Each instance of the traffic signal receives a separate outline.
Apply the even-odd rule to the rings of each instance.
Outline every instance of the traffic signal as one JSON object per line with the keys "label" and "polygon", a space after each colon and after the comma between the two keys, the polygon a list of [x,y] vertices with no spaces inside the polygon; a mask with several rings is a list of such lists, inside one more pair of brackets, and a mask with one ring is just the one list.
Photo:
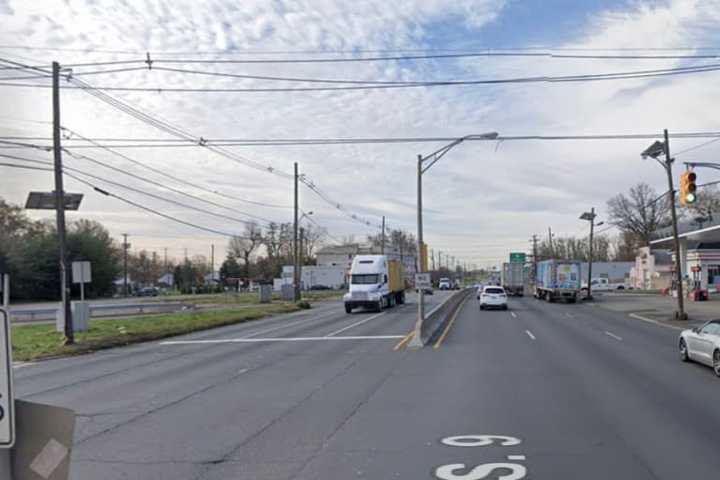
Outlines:
{"label": "traffic signal", "polygon": [[695,172],[691,171],[686,171],[682,173],[680,180],[680,205],[685,206],[696,203],[697,199],[697,192],[696,194],[697,187],[696,182],[697,176]]}

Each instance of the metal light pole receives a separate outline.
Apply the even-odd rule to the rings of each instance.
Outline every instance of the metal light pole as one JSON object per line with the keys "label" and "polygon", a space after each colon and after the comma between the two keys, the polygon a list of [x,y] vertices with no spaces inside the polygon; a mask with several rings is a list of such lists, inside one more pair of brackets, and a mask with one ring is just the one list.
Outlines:
{"label": "metal light pole", "polygon": [[[498,137],[498,132],[490,132],[485,134],[475,135],[470,135],[459,138],[424,157],[418,153],[417,160],[417,251],[419,256],[422,252],[423,238],[422,197],[422,175],[428,171],[431,167],[454,147],[467,140],[492,140]],[[421,288],[418,293],[418,313],[413,338],[409,345],[416,348],[422,347],[422,327],[424,320],[424,293]],[[422,260],[417,265],[422,266]],[[419,271],[416,273],[425,273]]]}
{"label": "metal light pole", "polygon": [[[588,270],[587,283],[588,287],[586,299],[592,300],[592,291],[591,289],[593,253],[593,241],[594,227],[596,226],[594,221],[596,217],[595,210],[593,206],[590,212],[585,212],[578,218],[590,221],[589,247]],[[598,226],[601,225],[605,222],[601,222],[597,224]]]}
{"label": "metal light pole", "polygon": [[[677,289],[678,310],[674,313],[677,320],[687,320],[687,316],[684,310],[684,304],[682,280],[683,271],[681,271],[682,265],[680,257],[680,247],[677,220],[677,214],[675,204],[675,193],[672,175],[672,163],[674,160],[670,155],[668,130],[664,129],[664,142],[656,141],[640,154],[642,158],[653,158],[665,169],[668,180],[671,209],[675,256],[675,262]],[[660,155],[664,155],[665,160],[664,162],[659,159]]]}

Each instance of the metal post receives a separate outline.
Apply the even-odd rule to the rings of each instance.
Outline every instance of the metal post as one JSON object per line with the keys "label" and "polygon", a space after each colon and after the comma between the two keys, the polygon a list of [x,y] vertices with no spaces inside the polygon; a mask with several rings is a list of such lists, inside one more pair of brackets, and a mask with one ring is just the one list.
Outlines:
{"label": "metal post", "polygon": [[84,268],[80,267],[80,286],[81,300],[83,303],[85,299],[84,284],[85,283],[84,276]]}
{"label": "metal post", "polygon": [[9,480],[13,480],[12,470],[12,466],[11,449],[0,449],[0,478]]}
{"label": "metal post", "polygon": [[594,230],[595,210],[593,206],[591,209],[589,244],[589,249],[588,272],[588,282],[587,299],[590,300],[592,299],[591,283],[592,275],[593,249],[593,236]]}
{"label": "metal post", "polygon": [[678,310],[674,316],[680,320],[688,320],[684,310],[684,304],[682,280],[683,275],[680,256],[680,246],[677,219],[677,214],[675,204],[675,193],[672,174],[672,164],[673,160],[670,155],[669,142],[669,136],[666,128],[664,131],[664,152],[666,160],[664,165],[666,170],[668,180],[671,206],[672,222],[674,242],[677,290]]}
{"label": "metal post", "polygon": [[211,244],[211,281],[215,282],[214,281],[215,279],[214,270],[214,254],[215,250],[214,248],[214,244]]}
{"label": "metal post", "polygon": [[3,307],[7,310],[9,310],[10,302],[10,274],[2,274],[3,288]]}
{"label": "metal post", "polygon": [[128,296],[128,281],[127,275],[128,277],[127,255],[128,245],[127,240],[128,234],[124,233],[123,236],[124,240],[123,241],[123,265],[124,275],[123,284],[124,288],[123,293],[124,297]]}
{"label": "metal post", "polygon": [[552,257],[554,258],[555,256],[555,252],[553,247],[552,238],[552,234],[551,227],[548,227],[548,237],[550,252]]}
{"label": "metal post", "polygon": [[61,151],[60,108],[59,77],[60,67],[59,62],[52,62],[52,93],[53,127],[54,173],[56,214],[59,248],[59,262],[61,281],[61,294],[62,310],[64,314],[64,328],[65,344],[74,344],[74,331],[72,321],[72,315],[70,303],[69,280],[69,273],[67,267],[65,210],[62,159]]}
{"label": "metal post", "polygon": [[[422,251],[423,237],[422,208],[422,156],[418,154],[417,171],[417,232],[418,252]],[[424,291],[420,288],[418,291],[418,306],[417,319],[415,327],[415,334],[413,340],[413,344],[417,345],[418,343],[422,344],[422,326],[424,319]]]}
{"label": "metal post", "polygon": [[385,254],[385,216],[382,216],[382,226],[381,245],[381,254]]}
{"label": "metal post", "polygon": [[293,287],[294,285],[294,301],[298,301],[300,298],[299,282],[300,282],[298,274],[299,267],[298,234],[298,212],[299,208],[298,201],[298,164],[296,161],[294,164],[294,223],[293,227],[294,231],[294,240],[293,244],[294,250]]}

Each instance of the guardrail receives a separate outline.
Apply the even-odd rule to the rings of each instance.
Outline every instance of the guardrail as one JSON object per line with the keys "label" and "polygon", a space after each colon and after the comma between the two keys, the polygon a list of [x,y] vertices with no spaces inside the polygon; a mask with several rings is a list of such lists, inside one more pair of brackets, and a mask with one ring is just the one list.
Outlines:
{"label": "guardrail", "polygon": [[408,346],[411,348],[421,348],[432,340],[441,330],[462,304],[475,290],[474,288],[466,288],[456,292],[427,314],[421,324],[416,324],[416,328],[413,337]]}
{"label": "guardrail", "polygon": [[[89,306],[91,318],[95,318],[104,317],[126,313],[130,315],[135,314],[171,312],[190,309],[196,309],[194,304],[178,302],[153,302],[151,303],[127,303],[97,304]],[[20,309],[10,309],[11,320],[21,322],[29,322],[45,320],[55,320],[57,313],[58,307],[44,307],[46,308]]]}

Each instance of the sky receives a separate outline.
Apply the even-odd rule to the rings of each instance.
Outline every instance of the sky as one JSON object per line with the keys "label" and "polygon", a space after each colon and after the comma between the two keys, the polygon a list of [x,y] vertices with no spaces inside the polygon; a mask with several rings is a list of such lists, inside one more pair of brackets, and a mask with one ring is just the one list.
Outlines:
{"label": "sky", "polygon": [[[0,0],[0,59],[47,67],[55,60],[62,65],[151,58],[184,60],[336,58],[450,52],[536,52],[602,54],[671,54],[720,53],[720,0],[618,1],[526,0],[270,1],[182,0],[126,1],[93,0],[33,1]],[[457,137],[494,131],[503,136],[653,133],[720,130],[715,106],[720,98],[719,71],[687,75],[593,82],[444,86],[398,89],[315,92],[108,92],[112,96],[205,139],[413,137]],[[299,204],[336,239],[374,234],[384,214],[388,227],[416,230],[416,155],[431,153],[444,143],[229,147],[233,160],[202,147],[118,149],[127,159],[102,149],[72,149],[77,143],[64,141],[67,149],[114,166],[116,171],[65,153],[64,164],[120,184],[92,183],[143,206],[218,231],[243,234],[244,224],[163,201],[168,199],[244,220],[247,214],[278,222],[292,221],[292,180],[247,166],[248,162],[290,173],[296,161],[302,174],[330,198],[328,203],[303,185]],[[667,190],[663,169],[639,155],[652,141],[636,140],[466,142],[454,148],[423,176],[424,230],[430,248],[482,267],[505,261],[510,251],[528,251],[532,234],[587,235],[589,225],[577,217],[594,206],[604,221],[607,199],[643,180],[661,192]],[[349,63],[184,63],[165,66],[231,74],[373,81],[470,80],[618,72],[718,63],[712,59],[587,59],[547,57],[474,57]],[[69,177],[65,190],[86,194],[80,210],[67,216],[101,221],[116,239],[127,232],[133,250],[145,249],[174,257],[209,253],[214,244],[217,265],[224,256],[227,237],[182,225],[98,193]],[[61,125],[87,138],[172,138],[166,133],[145,124],[81,90],[61,90]],[[0,136],[50,137],[52,113],[49,88],[0,86]],[[257,88],[299,86],[290,82],[231,78],[145,69],[81,77],[95,87]],[[28,192],[53,190],[52,173],[0,167],[0,197],[23,204]],[[717,161],[720,141],[678,155],[674,173],[679,176],[682,161]],[[51,154],[39,150],[0,148],[0,152],[49,162]],[[672,139],[671,148],[675,153],[707,141],[702,139]],[[120,67],[110,66],[73,67],[73,74]],[[698,172],[700,183],[719,179],[710,169]],[[367,226],[335,208],[335,204],[372,224]],[[214,206],[179,195],[178,190],[220,205]],[[157,174],[158,170],[192,183],[194,187]],[[122,187],[141,189],[162,198],[150,198]],[[48,212],[32,211],[33,218],[49,218]],[[5,70],[0,78],[25,75]],[[47,79],[24,82],[47,86]],[[133,161],[155,168],[151,172]]]}

